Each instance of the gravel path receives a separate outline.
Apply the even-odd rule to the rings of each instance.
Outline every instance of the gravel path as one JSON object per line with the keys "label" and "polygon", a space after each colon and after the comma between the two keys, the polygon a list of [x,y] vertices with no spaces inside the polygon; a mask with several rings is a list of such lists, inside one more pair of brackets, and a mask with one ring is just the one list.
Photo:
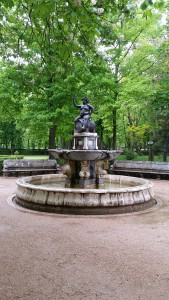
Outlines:
{"label": "gravel path", "polygon": [[152,180],[154,185],[155,198],[160,200],[159,207],[145,212],[125,215],[93,216],[70,216],[36,213],[16,209],[7,203],[7,198],[16,192],[16,178],[0,178],[0,300],[13,300],[17,299],[28,300],[59,300],[63,299],[74,300],[117,300],[169,300],[169,181]]}

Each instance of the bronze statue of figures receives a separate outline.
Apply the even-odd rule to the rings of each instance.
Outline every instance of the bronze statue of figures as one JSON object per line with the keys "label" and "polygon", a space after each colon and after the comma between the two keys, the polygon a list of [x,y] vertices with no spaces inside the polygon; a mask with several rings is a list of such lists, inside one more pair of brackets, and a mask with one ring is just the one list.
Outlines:
{"label": "bronze statue of figures", "polygon": [[73,96],[73,102],[75,107],[80,109],[80,115],[74,120],[75,124],[75,128],[77,132],[95,132],[95,123],[90,120],[90,116],[93,112],[94,111],[94,107],[89,104],[89,100],[85,97],[82,99],[83,103],[82,105],[77,105],[75,101],[75,99]]}

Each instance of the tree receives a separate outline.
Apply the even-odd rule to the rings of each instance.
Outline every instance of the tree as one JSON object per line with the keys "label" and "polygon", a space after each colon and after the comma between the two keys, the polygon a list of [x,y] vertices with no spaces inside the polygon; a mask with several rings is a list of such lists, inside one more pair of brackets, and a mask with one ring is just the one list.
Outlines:
{"label": "tree", "polygon": [[165,162],[167,159],[167,155],[169,151],[168,139],[169,129],[169,88],[168,69],[169,41],[169,37],[168,33],[169,25],[168,20],[164,27],[163,36],[161,40],[161,44],[157,53],[157,62],[155,70],[154,68],[153,80],[157,87],[156,91],[155,96],[152,102],[152,105],[154,109],[155,119],[154,125],[154,130],[156,134],[156,147],[159,152],[163,151],[163,158]]}
{"label": "tree", "polygon": [[[137,108],[134,115],[138,115],[137,122],[140,118],[139,116],[140,112],[144,113],[145,104],[147,105],[149,100],[153,95],[155,91],[152,90],[153,84],[151,77],[148,72],[155,63],[155,54],[159,46],[158,43],[153,43],[153,36],[160,36],[161,32],[161,27],[156,25],[160,16],[155,14],[147,19],[140,18],[139,11],[137,11],[137,15],[135,11],[135,19],[132,15],[127,17],[122,14],[120,14],[119,22],[116,22],[116,26],[113,31],[114,39],[112,37],[112,46],[107,40],[107,54],[106,58],[112,71],[112,82],[114,82],[114,96],[109,101],[109,108],[112,104],[112,114],[113,132],[112,136],[113,140],[113,148],[116,148],[117,126],[119,113],[127,109],[129,113],[125,112],[125,114],[128,118],[128,122],[131,122],[134,116],[131,117],[133,108]],[[110,109],[109,111],[109,117],[110,115]]]}
{"label": "tree", "polygon": [[[26,99],[26,104],[29,109],[33,106],[34,112],[38,114],[34,119],[32,114],[31,122],[36,126],[38,121],[43,127],[49,127],[49,147],[53,148],[55,145],[55,136],[59,120],[63,119],[63,111],[68,113],[68,106],[65,97],[65,86],[63,90],[63,83],[71,71],[71,62],[74,58],[84,56],[86,47],[91,52],[95,47],[95,37],[98,33],[97,27],[100,22],[99,13],[95,13],[92,5],[88,5],[79,1],[72,1],[66,2],[54,1],[15,1],[12,10],[6,9],[6,14],[2,21],[3,28],[2,35],[3,48],[2,53],[4,59],[13,60],[18,62],[18,69],[22,72],[25,91],[28,95]],[[89,21],[91,26],[88,26]]]}
{"label": "tree", "polygon": [[[23,107],[22,118],[26,121],[26,125],[33,129],[36,134],[40,138],[49,131],[49,148],[55,147],[55,136],[63,133],[63,115],[67,120],[66,124],[67,130],[67,136],[70,131],[69,121],[73,113],[70,109],[70,100],[74,91],[86,92],[87,95],[91,95],[91,84],[88,79],[92,81],[95,87],[99,87],[94,93],[95,98],[99,99],[97,116],[111,138],[110,130],[113,125],[113,147],[116,147],[117,124],[116,126],[119,91],[123,76],[127,76],[122,68],[124,59],[133,51],[139,36],[142,32],[142,24],[146,30],[147,21],[135,18],[138,6],[135,1],[104,1],[104,8],[101,1],[89,1],[71,0],[66,2],[51,0],[15,0],[1,1],[1,5],[0,9],[4,11],[1,17],[1,45],[2,43],[1,56],[8,61],[14,61],[17,66],[16,71],[20,76],[19,82],[22,84],[22,100],[19,106]],[[101,52],[98,52],[99,45],[105,45],[107,47],[107,56],[103,57]],[[81,60],[86,62],[87,66],[84,70],[79,73],[79,68]],[[101,61],[102,70],[99,75],[97,74],[98,66],[96,66]],[[111,114],[112,121],[109,120]],[[108,64],[109,68],[104,67]]]}

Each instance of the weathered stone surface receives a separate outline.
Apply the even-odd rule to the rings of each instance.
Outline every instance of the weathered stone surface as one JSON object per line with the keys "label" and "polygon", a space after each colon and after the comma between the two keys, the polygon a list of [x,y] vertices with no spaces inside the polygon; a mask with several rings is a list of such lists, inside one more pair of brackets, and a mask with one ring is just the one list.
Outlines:
{"label": "weathered stone surface", "polygon": [[81,161],[86,160],[86,161],[99,160],[106,161],[115,159],[122,151],[120,150],[80,150],[74,149],[70,150],[66,149],[49,149],[49,152],[57,159],[73,160],[77,161]]}
{"label": "weathered stone surface", "polygon": [[145,170],[143,169],[150,170],[162,170],[169,171],[169,163],[165,162],[152,162],[136,161],[137,162],[131,161],[120,161],[116,160],[113,165],[112,168],[127,169],[140,169]]}
{"label": "weathered stone surface", "polygon": [[47,206],[59,207],[82,208],[95,208],[100,209],[104,207],[111,208],[131,206],[131,212],[132,210],[132,206],[137,205],[141,205],[153,199],[152,184],[148,181],[143,179],[131,177],[111,175],[104,175],[105,180],[111,180],[111,182],[125,183],[128,182],[128,187],[117,189],[118,188],[106,189],[74,189],[66,188],[48,187],[41,185],[41,183],[56,182],[61,182],[66,179],[66,176],[52,174],[54,175],[42,175],[22,178],[17,181],[18,186],[16,196],[20,204],[25,201],[30,208],[33,203],[37,205],[36,209],[41,203],[47,211]]}
{"label": "weathered stone surface", "polygon": [[110,205],[113,206],[118,206],[119,205],[118,194],[116,193],[111,193],[111,190],[110,193]]}
{"label": "weathered stone surface", "polygon": [[[133,205],[135,202],[133,195],[133,193],[131,192],[125,192],[127,193],[123,193],[123,205]],[[135,192],[136,193],[138,194],[139,193]]]}
{"label": "weathered stone surface", "polygon": [[85,193],[84,197],[85,201],[85,203],[84,201],[85,206],[92,207],[101,205],[100,204],[100,194],[96,193],[92,193],[90,189],[89,188],[88,193]]}
{"label": "weathered stone surface", "polygon": [[51,191],[48,193],[47,204],[52,205],[63,205],[64,201],[63,202],[64,198],[64,194],[62,193],[58,193]]}
{"label": "weathered stone surface", "polygon": [[32,202],[36,203],[45,204],[47,200],[47,197],[48,191],[40,190],[34,190],[34,194],[32,196]]}
{"label": "weathered stone surface", "polygon": [[6,176],[27,176],[35,174],[45,174],[58,173],[60,170],[57,166],[56,160],[40,160],[42,159],[36,160],[16,159],[7,159],[9,160],[4,160],[3,165],[3,175]]}
{"label": "weathered stone surface", "polygon": [[70,193],[64,193],[64,205],[71,206],[82,206],[84,205],[83,196],[83,195],[79,193],[75,193],[74,192]]}
{"label": "weathered stone surface", "polygon": [[3,163],[3,169],[5,170],[15,168],[38,168],[36,169],[43,168],[51,168],[55,169],[57,166],[56,160],[44,160],[40,159],[38,160],[16,159],[5,159]]}
{"label": "weathered stone surface", "polygon": [[111,206],[112,204],[110,193],[103,193],[105,194],[101,194],[100,197],[100,201],[101,205],[106,206]]}

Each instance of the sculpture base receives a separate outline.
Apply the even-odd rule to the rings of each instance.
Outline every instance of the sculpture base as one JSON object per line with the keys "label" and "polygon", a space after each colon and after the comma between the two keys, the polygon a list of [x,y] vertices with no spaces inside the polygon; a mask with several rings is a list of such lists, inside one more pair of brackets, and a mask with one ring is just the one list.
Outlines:
{"label": "sculpture base", "polygon": [[66,187],[77,188],[98,188],[99,185],[104,185],[103,174],[99,171],[103,170],[99,167],[102,163],[103,162],[87,161],[75,161],[69,160],[69,169],[70,171],[68,176],[66,180]]}
{"label": "sculpture base", "polygon": [[68,177],[66,180],[65,187],[68,188],[80,188],[85,189],[83,188],[91,189],[104,188],[104,181],[102,177],[98,177],[100,178],[91,178],[93,179],[87,178],[81,178],[74,180],[73,180],[74,178],[69,179]]}
{"label": "sculpture base", "polygon": [[86,133],[74,133],[74,142],[73,149],[84,150],[96,150],[98,149],[97,142],[98,137],[97,133],[90,133],[84,132]]}

